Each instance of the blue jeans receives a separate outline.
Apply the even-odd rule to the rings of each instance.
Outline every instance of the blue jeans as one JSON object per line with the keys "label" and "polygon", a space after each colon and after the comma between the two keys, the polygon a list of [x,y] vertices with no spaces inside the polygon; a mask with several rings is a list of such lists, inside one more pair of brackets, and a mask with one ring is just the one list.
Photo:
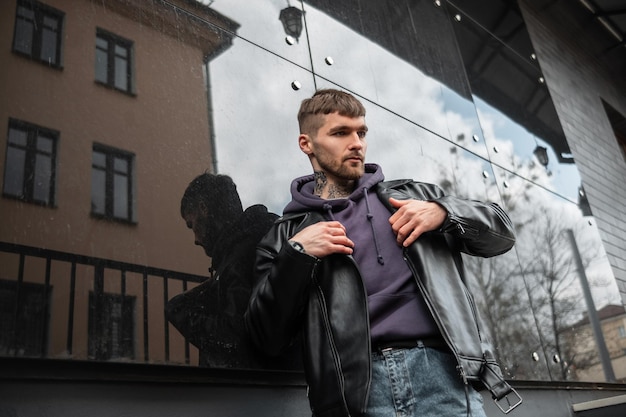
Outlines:
{"label": "blue jeans", "polygon": [[[483,398],[471,386],[467,386],[467,397],[465,387],[456,367],[456,362],[452,354],[418,344],[418,347],[407,349],[391,349],[380,352],[374,352],[372,356],[373,373],[369,399],[366,413],[366,417],[440,417],[444,416],[473,417],[486,417],[483,407]],[[468,399],[470,408],[468,412]]]}

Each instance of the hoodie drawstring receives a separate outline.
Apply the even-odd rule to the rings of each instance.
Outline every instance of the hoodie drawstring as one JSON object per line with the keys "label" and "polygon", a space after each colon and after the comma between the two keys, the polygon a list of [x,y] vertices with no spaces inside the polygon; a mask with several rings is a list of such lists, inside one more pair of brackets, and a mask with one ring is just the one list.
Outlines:
{"label": "hoodie drawstring", "polygon": [[333,214],[331,204],[327,203],[324,203],[323,206],[323,211],[324,209],[327,213],[329,218],[334,221],[336,220]]}
{"label": "hoodie drawstring", "polygon": [[373,215],[371,212],[370,206],[368,198],[368,192],[367,188],[363,188],[364,197],[367,209],[367,218],[370,224],[373,236],[373,239],[377,255],[377,260],[380,265],[384,265],[384,260],[380,249],[378,240],[375,228],[373,222]]}

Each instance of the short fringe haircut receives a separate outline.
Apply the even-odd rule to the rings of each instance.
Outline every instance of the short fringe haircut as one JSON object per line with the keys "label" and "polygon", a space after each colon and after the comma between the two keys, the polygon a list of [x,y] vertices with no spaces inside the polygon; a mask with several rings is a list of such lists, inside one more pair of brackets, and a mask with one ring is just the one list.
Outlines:
{"label": "short fringe haircut", "polygon": [[302,101],[297,117],[300,129],[300,133],[311,135],[315,135],[324,122],[321,116],[337,112],[339,115],[353,118],[365,116],[366,110],[360,101],[350,94],[336,89],[323,89],[318,91],[310,98]]}

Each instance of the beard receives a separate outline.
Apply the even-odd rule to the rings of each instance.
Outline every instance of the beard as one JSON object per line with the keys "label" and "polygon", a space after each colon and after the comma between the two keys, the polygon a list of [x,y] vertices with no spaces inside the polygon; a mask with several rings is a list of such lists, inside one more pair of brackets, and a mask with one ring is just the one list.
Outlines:
{"label": "beard", "polygon": [[326,173],[327,176],[333,177],[339,180],[350,181],[359,179],[364,175],[365,169],[365,165],[363,161],[360,161],[344,159],[338,161],[323,157],[318,159],[318,163],[322,171]]}

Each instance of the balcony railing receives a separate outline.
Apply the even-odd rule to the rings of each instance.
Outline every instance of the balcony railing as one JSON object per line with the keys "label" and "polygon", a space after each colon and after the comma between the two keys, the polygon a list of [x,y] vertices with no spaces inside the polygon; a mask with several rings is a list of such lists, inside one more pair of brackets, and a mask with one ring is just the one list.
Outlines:
{"label": "balcony railing", "polygon": [[[175,330],[170,334],[171,327],[165,317],[164,307],[171,296],[188,289],[189,284],[203,282],[207,277],[136,264],[3,242],[0,243],[0,356],[25,356],[163,363],[190,364],[190,346]],[[172,359],[172,346],[175,351]]]}

